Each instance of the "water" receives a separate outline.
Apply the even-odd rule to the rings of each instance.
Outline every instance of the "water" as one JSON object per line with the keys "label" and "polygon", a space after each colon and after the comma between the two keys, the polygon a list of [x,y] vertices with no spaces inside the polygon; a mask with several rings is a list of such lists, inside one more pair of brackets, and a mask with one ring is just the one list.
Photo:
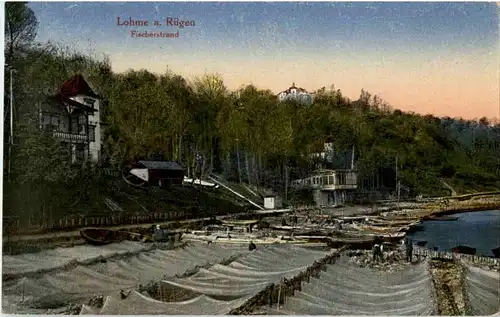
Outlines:
{"label": "water", "polygon": [[459,218],[455,221],[426,221],[422,223],[424,230],[412,233],[408,235],[415,241],[428,241],[426,247],[431,249],[435,246],[441,251],[450,251],[450,249],[458,245],[463,245],[476,248],[477,255],[493,256],[492,249],[500,246],[500,210],[492,210],[494,211],[472,212],[450,215]]}

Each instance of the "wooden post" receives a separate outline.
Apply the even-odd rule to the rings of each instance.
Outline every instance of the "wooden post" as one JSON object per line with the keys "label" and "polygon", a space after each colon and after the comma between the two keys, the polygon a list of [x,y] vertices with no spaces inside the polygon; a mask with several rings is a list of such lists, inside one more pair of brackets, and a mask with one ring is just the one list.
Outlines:
{"label": "wooden post", "polygon": [[277,307],[278,312],[280,308],[280,299],[281,293],[282,281],[281,279],[279,286],[278,294]]}

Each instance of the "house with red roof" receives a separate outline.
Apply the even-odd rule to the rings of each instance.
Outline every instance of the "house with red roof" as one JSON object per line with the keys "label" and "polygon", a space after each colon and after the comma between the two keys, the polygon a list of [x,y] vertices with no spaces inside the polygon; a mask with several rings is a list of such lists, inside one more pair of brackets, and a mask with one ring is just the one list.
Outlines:
{"label": "house with red roof", "polygon": [[103,142],[103,127],[101,121],[101,98],[93,90],[85,79],[82,74],[77,74],[63,82],[56,94],[49,96],[41,103],[39,111],[39,128],[52,136],[60,140],[67,146],[73,163],[81,163],[89,160],[96,163],[100,162],[101,158],[101,150]]}
{"label": "house with red roof", "polygon": [[278,94],[278,99],[281,103],[288,100],[292,100],[300,103],[307,104],[312,104],[314,99],[314,98],[313,94],[306,91],[305,89],[298,87],[295,86],[295,83],[293,83],[292,86]]}

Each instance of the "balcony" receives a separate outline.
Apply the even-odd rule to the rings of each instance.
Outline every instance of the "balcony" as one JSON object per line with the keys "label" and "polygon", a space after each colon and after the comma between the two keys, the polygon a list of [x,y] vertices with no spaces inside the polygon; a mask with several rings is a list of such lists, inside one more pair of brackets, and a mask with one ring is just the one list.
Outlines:
{"label": "balcony", "polygon": [[53,137],[67,142],[78,143],[85,143],[89,141],[88,135],[84,134],[69,133],[63,132],[53,131],[52,134]]}
{"label": "balcony", "polygon": [[293,182],[293,186],[298,189],[299,188],[306,188],[319,189],[323,191],[350,190],[357,190],[357,176],[355,171],[351,170],[321,170],[323,171],[318,171],[309,177],[302,179],[296,180]]}

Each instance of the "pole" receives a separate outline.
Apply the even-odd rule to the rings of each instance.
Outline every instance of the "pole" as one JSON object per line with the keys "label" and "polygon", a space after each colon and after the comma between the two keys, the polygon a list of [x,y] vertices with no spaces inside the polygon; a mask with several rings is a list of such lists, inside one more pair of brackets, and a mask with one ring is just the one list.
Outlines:
{"label": "pole", "polygon": [[280,304],[281,290],[282,282],[280,279],[280,283],[278,293],[277,308],[278,312],[280,308]]}
{"label": "pole", "polygon": [[396,183],[397,189],[396,187],[397,193],[397,207],[399,211],[400,192],[399,178],[398,167],[398,156],[396,156]]}
{"label": "pole", "polygon": [[10,72],[10,125],[9,146],[9,152],[8,173],[8,178],[10,182],[11,176],[11,167],[12,155],[13,135],[13,70],[11,67]]}
{"label": "pole", "polygon": [[239,144],[239,139],[237,136],[236,140],[237,144],[237,163],[238,171],[239,181],[240,185],[242,183],[241,176],[241,170],[240,161]]}

